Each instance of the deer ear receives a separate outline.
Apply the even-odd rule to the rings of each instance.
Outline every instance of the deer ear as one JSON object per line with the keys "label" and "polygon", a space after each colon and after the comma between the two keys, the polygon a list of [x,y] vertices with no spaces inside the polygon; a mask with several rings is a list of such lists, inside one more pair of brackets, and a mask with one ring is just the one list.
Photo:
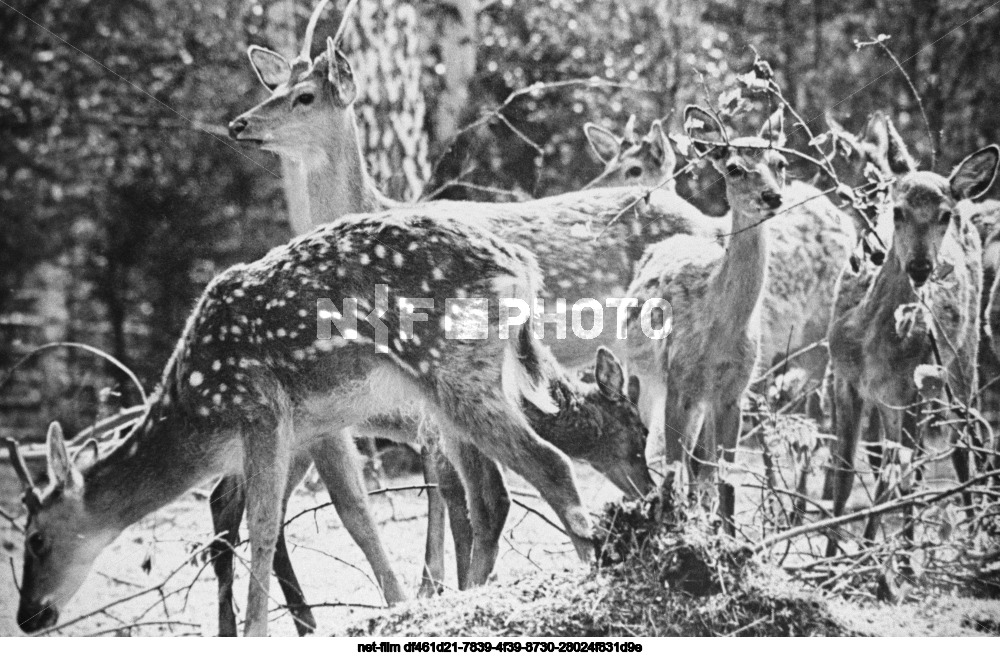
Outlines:
{"label": "deer ear", "polygon": [[77,451],[73,458],[73,467],[78,471],[83,472],[90,468],[98,459],[99,451],[98,442],[92,438],[87,440],[83,446]]}
{"label": "deer ear", "polygon": [[676,157],[671,146],[662,128],[661,120],[655,120],[651,125],[649,131],[644,139],[649,144],[650,152],[654,159],[660,163],[660,167],[664,177],[668,177],[673,174],[676,166]]}
{"label": "deer ear", "polygon": [[761,127],[758,136],[777,147],[783,147],[786,142],[786,137],[784,129],[784,107],[782,106],[770,115]]}
{"label": "deer ear", "polygon": [[62,429],[58,422],[53,422],[49,427],[47,436],[48,476],[50,483],[60,487],[66,487],[71,486],[73,481],[72,472],[72,465],[67,452]]}
{"label": "deer ear", "polygon": [[618,400],[622,395],[625,382],[623,368],[611,351],[603,347],[599,347],[597,352],[595,376],[599,389],[603,396],[611,400]]}
{"label": "deer ear", "polygon": [[1000,148],[996,145],[990,145],[968,156],[956,167],[949,180],[952,195],[956,200],[978,198],[988,191],[996,178],[998,166],[1000,162]]}
{"label": "deer ear", "polygon": [[251,65],[262,84],[271,91],[289,80],[291,73],[291,68],[287,60],[279,54],[263,47],[253,45],[248,48],[247,52]]}
{"label": "deer ear", "polygon": [[349,62],[344,54],[336,47],[332,38],[327,37],[327,48],[326,52],[327,64],[327,76],[336,93],[337,98],[343,107],[347,107],[355,100],[357,93],[353,72]]}
{"label": "deer ear", "polygon": [[875,163],[884,170],[894,175],[904,175],[917,169],[916,164],[908,150],[893,122],[887,115],[879,111],[870,116],[862,140],[874,146],[879,161]]}
{"label": "deer ear", "polygon": [[704,143],[699,143],[699,140],[720,143],[727,143],[725,130],[719,121],[710,113],[697,106],[689,105],[684,112],[684,129],[690,139],[696,140],[690,145],[697,155],[703,156],[711,152],[716,152],[723,150]]}
{"label": "deer ear", "polygon": [[600,161],[606,164],[614,159],[619,155],[620,147],[618,139],[609,130],[588,121],[584,126],[584,132],[592,149]]}

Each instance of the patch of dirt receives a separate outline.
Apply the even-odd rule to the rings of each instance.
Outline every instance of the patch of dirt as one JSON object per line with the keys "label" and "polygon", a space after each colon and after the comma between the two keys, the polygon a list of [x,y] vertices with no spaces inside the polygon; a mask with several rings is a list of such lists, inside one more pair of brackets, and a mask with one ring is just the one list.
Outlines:
{"label": "patch of dirt", "polygon": [[[133,623],[142,615],[142,622],[178,622],[174,624],[150,624],[118,633],[128,635],[215,635],[217,631],[216,581],[210,565],[203,568],[203,559],[191,559],[192,551],[210,539],[212,531],[206,491],[190,493],[126,530],[98,559],[76,597],[63,609],[61,621],[67,621],[161,582],[173,569],[184,566],[164,590],[169,595],[164,604],[155,592],[86,619],[66,630],[63,635],[89,635]],[[334,508],[328,507],[296,519],[286,530],[292,559],[309,603],[323,605],[314,609],[320,635],[343,632],[348,625],[383,612],[384,601],[365,557],[344,529]],[[534,572],[559,570],[576,564],[575,550],[564,535],[533,513],[514,504],[510,512],[494,577],[507,582]],[[426,496],[415,490],[372,496],[371,501],[382,539],[404,588],[414,595],[420,584],[426,526]],[[0,636],[23,636],[15,622],[18,594],[8,557],[13,558],[17,581],[21,578],[22,535],[0,518]],[[588,507],[597,508],[621,495],[615,488],[590,468],[579,465],[577,472],[583,498]],[[293,621],[280,605],[284,602],[276,582],[272,579],[271,635],[296,636]],[[19,491],[12,471],[0,466],[0,504],[6,512],[21,515]],[[511,475],[509,483],[514,499],[554,519],[554,514],[526,483]],[[291,498],[288,516],[330,501],[324,489],[312,492],[301,487]],[[234,594],[241,619],[245,609],[250,551],[242,544]],[[450,534],[445,541],[447,586],[456,587]],[[382,481],[384,485],[398,487],[423,484],[422,477],[414,475]],[[148,557],[152,569],[146,574],[142,566]]]}

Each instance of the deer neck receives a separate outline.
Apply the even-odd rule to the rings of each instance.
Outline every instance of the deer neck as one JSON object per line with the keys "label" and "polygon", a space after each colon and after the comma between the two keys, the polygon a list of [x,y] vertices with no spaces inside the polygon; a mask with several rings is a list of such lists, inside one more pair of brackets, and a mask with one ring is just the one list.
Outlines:
{"label": "deer neck", "polygon": [[105,520],[108,526],[120,531],[152,512],[168,504],[192,488],[218,475],[224,466],[223,457],[227,452],[240,451],[236,445],[227,446],[223,434],[206,434],[172,408],[169,396],[160,395],[151,404],[147,413],[130,435],[113,451],[95,463],[84,475],[85,502],[89,511]]}
{"label": "deer neck", "polygon": [[759,306],[767,273],[768,246],[766,217],[756,212],[747,211],[732,202],[732,233],[722,262],[714,281],[718,291],[714,298],[720,299],[720,307],[726,308],[726,323],[735,327],[745,326]]}
{"label": "deer neck", "polygon": [[352,112],[343,112],[330,116],[319,140],[307,147],[282,156],[283,177],[293,232],[300,234],[349,214],[380,211],[392,205],[391,201],[380,193],[367,171],[361,149],[356,121]]}

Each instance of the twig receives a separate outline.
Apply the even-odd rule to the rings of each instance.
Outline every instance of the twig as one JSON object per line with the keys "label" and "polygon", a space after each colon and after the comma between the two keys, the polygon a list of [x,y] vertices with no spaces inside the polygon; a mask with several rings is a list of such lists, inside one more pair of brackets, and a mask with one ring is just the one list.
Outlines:
{"label": "twig", "polygon": [[101,630],[93,633],[87,634],[83,637],[94,637],[122,631],[129,631],[133,629],[148,626],[183,626],[196,627],[200,628],[201,624],[196,623],[172,620],[164,620],[160,621],[146,621],[133,623]]}
{"label": "twig", "polygon": [[17,576],[16,569],[13,556],[9,556],[9,563],[11,571],[12,579],[15,588],[20,595],[21,592],[21,587],[18,581]]}
{"label": "twig", "polygon": [[569,537],[565,530],[539,511],[516,499],[511,498],[511,502],[527,511],[536,515],[564,535]]}
{"label": "twig", "polygon": [[[385,606],[379,606],[367,604],[344,602],[321,602],[317,603],[302,604],[302,607],[313,608],[340,608],[344,607],[349,608],[358,608],[378,610],[385,610]],[[279,608],[288,608],[288,605],[279,604]]]}
{"label": "twig", "polygon": [[771,616],[763,616],[743,627],[737,629],[724,635],[723,637],[732,637],[737,635],[767,620],[771,620]]}
{"label": "twig", "polygon": [[[389,487],[382,488],[368,492],[369,496],[379,495],[391,492],[395,492],[413,490],[424,490],[437,488],[437,484],[421,484],[405,486]],[[323,503],[299,512],[284,522],[283,526],[287,526],[300,517],[312,512],[316,512],[320,510],[334,505],[333,501]]]}
{"label": "twig", "polygon": [[760,375],[751,382],[751,386],[765,381],[772,375],[786,366],[793,360],[819,348],[826,348],[828,344],[827,339],[822,339],[803,347],[790,354],[786,355],[782,360]]}
{"label": "twig", "polygon": [[407,486],[387,487],[381,488],[368,492],[368,495],[371,496],[394,492],[414,490],[421,490],[436,489],[438,484],[424,484],[412,485]]}
{"label": "twig", "polygon": [[14,529],[23,534],[25,533],[25,528],[20,525],[15,519],[15,518],[4,511],[5,510],[0,509],[0,518],[2,518],[9,522],[13,527]]}
{"label": "twig", "polygon": [[925,109],[922,99],[911,78],[893,52],[888,47],[885,43],[891,37],[887,35],[881,35],[878,37],[865,42],[859,41],[855,41],[855,46],[859,49],[868,46],[877,45],[888,55],[905,79],[918,105],[924,124],[931,150],[931,171],[935,168],[937,155],[935,143],[932,130]]}
{"label": "twig", "polygon": [[825,518],[830,515],[829,511],[819,502],[806,495],[787,489],[745,483],[740,486],[752,489],[759,489],[773,492],[777,494],[783,494],[793,498],[798,499],[813,505]]}
{"label": "twig", "polygon": [[0,382],[0,389],[6,386],[13,377],[14,372],[34,357],[40,353],[62,347],[82,349],[107,360],[128,376],[138,390],[144,406],[147,402],[147,397],[143,387],[135,373],[113,356],[102,350],[92,346],[80,343],[59,341],[46,343],[34,349],[15,363]]}

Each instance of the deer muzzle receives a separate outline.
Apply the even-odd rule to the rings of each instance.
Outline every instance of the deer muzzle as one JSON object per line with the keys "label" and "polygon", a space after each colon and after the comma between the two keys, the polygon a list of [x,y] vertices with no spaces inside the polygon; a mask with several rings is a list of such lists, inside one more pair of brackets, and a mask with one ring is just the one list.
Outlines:
{"label": "deer muzzle", "polygon": [[19,607],[17,617],[18,626],[24,633],[32,633],[52,627],[58,622],[59,612],[57,608],[52,605],[50,600],[46,598],[37,604],[22,602]]}
{"label": "deer muzzle", "polygon": [[907,264],[906,271],[911,280],[916,287],[921,287],[929,278],[933,270],[933,264],[929,259],[923,258],[910,260]]}

